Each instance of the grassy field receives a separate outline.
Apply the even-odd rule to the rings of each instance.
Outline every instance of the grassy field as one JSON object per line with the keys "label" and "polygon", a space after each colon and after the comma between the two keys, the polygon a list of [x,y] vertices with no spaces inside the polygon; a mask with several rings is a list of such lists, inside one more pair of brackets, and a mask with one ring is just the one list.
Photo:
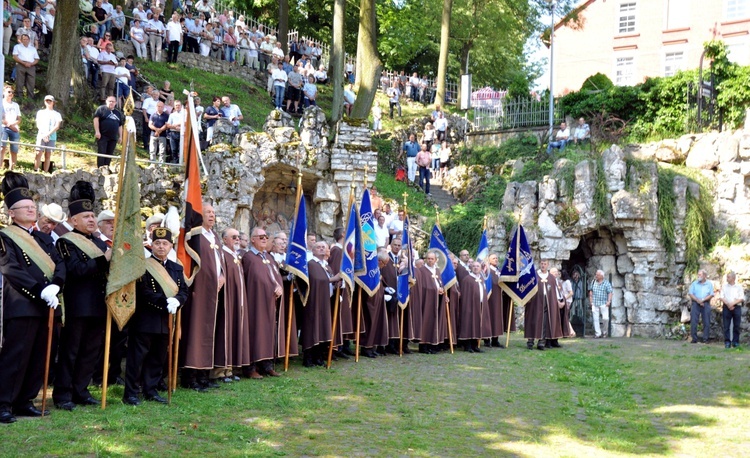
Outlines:
{"label": "grassy field", "polygon": [[108,409],[79,408],[72,413],[54,410],[48,419],[23,419],[0,429],[3,456],[316,456],[443,456],[450,457],[503,456],[541,457],[564,456],[748,456],[750,434],[745,424],[750,412],[750,396],[746,389],[750,366],[746,351],[672,341],[638,339],[593,341],[589,339],[563,341],[563,350],[527,351],[520,335],[513,335],[510,350],[490,349],[479,355],[464,353],[377,358],[335,362],[330,372],[322,368],[304,369],[296,359],[283,377],[253,381],[244,379],[206,394],[177,390],[171,407],[148,403],[136,408],[121,404],[122,386],[110,387]]}

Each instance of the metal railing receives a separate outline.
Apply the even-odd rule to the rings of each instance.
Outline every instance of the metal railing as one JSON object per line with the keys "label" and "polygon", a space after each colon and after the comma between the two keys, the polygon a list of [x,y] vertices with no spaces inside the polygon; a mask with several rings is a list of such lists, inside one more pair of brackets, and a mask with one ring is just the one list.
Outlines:
{"label": "metal railing", "polygon": [[[549,107],[547,101],[528,98],[519,98],[513,99],[501,98],[492,104],[473,108],[473,126],[475,131],[523,128],[545,126],[549,124]],[[564,119],[563,112],[559,103],[556,103],[553,116],[553,122],[556,126]]]}
{"label": "metal railing", "polygon": [[[420,84],[418,100],[425,104],[429,104],[434,103],[434,99],[437,91],[437,78],[420,78],[420,83],[424,83],[424,87]],[[394,81],[398,81],[401,87],[401,74],[398,72],[386,70],[381,73],[380,83],[379,87],[384,92],[392,85]],[[454,81],[446,80],[446,86],[445,103],[456,103],[458,95],[458,82]],[[410,75],[403,75],[405,80],[402,88],[403,92],[402,97],[411,98],[411,89]]]}
{"label": "metal railing", "polygon": [[[61,159],[60,170],[67,170],[67,158],[68,154],[80,155],[84,155],[114,159],[121,159],[121,155],[108,155],[95,152],[70,149],[63,145],[56,147],[38,146],[35,144],[11,141],[7,140],[2,142],[2,145],[10,144],[12,145],[16,145],[34,150],[35,154],[37,150],[45,151],[43,150],[59,151],[61,154]],[[136,162],[171,167],[184,167],[184,164],[155,161],[147,160],[149,159],[136,158]]]}

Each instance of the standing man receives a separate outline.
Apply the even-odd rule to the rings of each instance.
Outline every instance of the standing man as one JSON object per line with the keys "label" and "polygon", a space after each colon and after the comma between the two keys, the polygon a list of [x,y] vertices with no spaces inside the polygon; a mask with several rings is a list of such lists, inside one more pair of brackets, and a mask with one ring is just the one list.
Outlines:
{"label": "standing man", "polygon": [[182,266],[166,258],[173,247],[171,230],[164,227],[157,227],[152,233],[152,256],[146,259],[146,273],[136,282],[136,301],[138,305],[128,325],[129,330],[128,351],[126,362],[126,378],[123,400],[124,404],[137,405],[141,404],[138,395],[139,389],[138,385],[142,383],[141,390],[146,400],[162,403],[167,403],[166,399],[159,395],[157,386],[161,380],[168,349],[169,329],[169,322],[177,311],[187,301],[188,289],[185,279]]}
{"label": "standing man", "polygon": [[[5,167],[4,162],[5,153],[8,147],[8,139],[12,142],[20,142],[20,136],[21,113],[19,105],[13,100],[14,94],[12,87],[4,85],[2,123],[2,139],[3,143],[0,152],[0,167]],[[10,145],[10,151],[11,155],[8,169],[13,170],[17,161],[17,154],[19,150],[19,145],[16,143]]]}
{"label": "standing man", "polygon": [[416,162],[417,156],[420,150],[420,146],[417,142],[414,134],[409,134],[409,140],[405,142],[403,147],[402,152],[399,156],[400,161],[404,153],[406,153],[406,158],[408,174],[408,178],[411,183],[413,183],[416,176],[417,166]]}
{"label": "standing man", "polygon": [[402,209],[397,212],[397,217],[392,219],[388,224],[388,229],[391,242],[393,240],[402,233],[405,215],[405,213]]}
{"label": "standing man", "polygon": [[224,117],[231,121],[234,127],[234,133],[236,134],[238,131],[240,123],[244,118],[240,109],[236,104],[232,104],[230,97],[224,95],[221,99],[223,105],[221,111]]}
{"label": "standing man", "polygon": [[526,306],[524,317],[524,336],[527,340],[527,348],[530,350],[534,348],[534,339],[538,339],[537,344],[537,349],[542,350],[549,347],[558,346],[553,344],[552,340],[562,337],[562,332],[559,319],[556,290],[556,278],[548,272],[549,264],[548,260],[541,260],[537,276],[538,289],[536,294]]}
{"label": "standing man", "polygon": [[397,108],[398,114],[400,118],[402,115],[402,111],[400,103],[400,97],[401,93],[398,81],[393,81],[392,85],[387,91],[387,95],[389,98],[389,110],[390,118],[393,119],[394,112],[394,108]]}
{"label": "standing man", "polygon": [[145,30],[149,37],[149,42],[151,53],[151,57],[152,61],[160,62],[161,60],[163,44],[163,39],[165,32],[165,28],[163,23],[159,19],[158,10],[156,14],[148,13],[153,17],[144,24]]}
{"label": "standing man", "polygon": [[143,141],[144,149],[150,150],[150,136],[152,131],[147,125],[151,117],[156,111],[157,105],[160,95],[158,90],[154,90],[153,86],[148,86],[146,89],[147,96],[143,99],[141,107],[143,115],[143,119],[146,124],[143,129]]}
{"label": "standing man", "polygon": [[456,270],[457,278],[460,284],[464,277],[470,274],[470,253],[466,250],[461,250],[459,253],[459,258]]}
{"label": "standing man", "polygon": [[93,235],[97,230],[96,216],[93,210],[95,197],[92,185],[85,181],[77,181],[70,192],[68,208],[73,229],[58,239],[57,248],[65,263],[67,276],[63,292],[65,304],[65,324],[61,332],[53,400],[57,408],[72,411],[76,405],[98,405],[99,401],[93,398],[88,389],[103,347],[107,310],[105,299],[107,277],[112,250],[101,240]]}
{"label": "standing man", "polygon": [[707,276],[705,270],[701,269],[698,272],[698,278],[690,285],[689,292],[689,296],[692,302],[691,307],[691,343],[698,343],[697,327],[699,319],[702,319],[703,329],[702,343],[708,343],[710,335],[710,320],[711,310],[710,301],[714,295],[714,289],[711,281],[707,280]]}
{"label": "standing man", "polygon": [[167,24],[166,29],[168,44],[168,63],[176,63],[179,50],[183,40],[183,30],[179,20],[179,14],[175,11],[172,15],[171,21]]}
{"label": "standing man", "polygon": [[460,295],[458,338],[462,343],[465,351],[472,353],[481,353],[479,346],[480,339],[488,339],[492,333],[488,300],[488,293],[482,272],[482,266],[479,261],[470,263],[470,271],[460,282],[461,297]]}
{"label": "standing man", "polygon": [[383,283],[382,270],[390,260],[387,252],[380,250],[377,255],[378,259],[378,265],[381,271],[381,279],[380,286],[372,296],[367,295],[363,300],[363,312],[364,326],[362,329],[363,334],[360,341],[362,355],[370,358],[374,358],[378,356],[385,356],[386,352],[382,347],[387,346],[389,338],[386,305],[386,295],[389,301],[393,296],[385,294],[385,286]]}
{"label": "standing man", "polygon": [[39,171],[42,154],[44,155],[43,171],[49,173],[50,171],[50,164],[51,148],[55,147],[57,132],[61,125],[62,119],[61,114],[54,109],[55,99],[51,94],[44,97],[45,109],[39,110],[36,116],[37,135],[36,142],[37,147],[34,166],[35,171]]}
{"label": "standing man", "polygon": [[738,284],[736,284],[736,274],[730,271],[726,276],[727,281],[722,288],[722,301],[724,305],[722,314],[725,348],[730,348],[730,327],[732,327],[732,331],[731,346],[737,348],[739,345],[740,326],[742,309],[741,308],[745,298],[743,288]]}
{"label": "standing man", "polygon": [[443,293],[444,293],[440,270],[437,264],[437,254],[436,250],[429,250],[425,258],[425,265],[415,270],[416,286],[419,291],[420,303],[414,305],[421,305],[422,314],[420,342],[420,353],[425,353],[430,354],[437,353],[437,346],[442,342],[439,331],[440,327],[440,321],[446,318],[439,313]]}
{"label": "standing man", "polygon": [[[266,250],[268,243],[268,236],[263,228],[256,226],[251,233],[251,249],[243,256],[242,261],[245,274],[248,310],[253,327],[250,331],[251,339],[251,361],[253,365],[249,376],[254,379],[260,379],[263,375],[280,376],[273,368],[273,362],[275,358],[285,357],[286,327],[284,322],[278,317],[285,317],[282,279],[278,265],[274,259]],[[292,332],[290,347],[290,356],[296,354],[297,344],[296,334]]]}
{"label": "standing man", "polygon": [[168,162],[175,164],[179,162],[180,158],[180,142],[183,131],[183,127],[185,122],[185,113],[182,109],[182,104],[179,100],[175,100],[173,109],[165,125],[168,129],[169,147],[169,153]]}
{"label": "standing man", "polygon": [[400,270],[401,259],[400,254],[403,241],[399,238],[394,238],[389,247],[388,253],[388,262],[381,269],[382,285],[386,292],[392,299],[385,301],[388,326],[389,343],[385,350],[387,353],[398,354],[400,332],[400,310],[398,306],[398,299],[396,294],[397,286],[397,280]]}
{"label": "standing man", "polygon": [[432,161],[430,152],[427,143],[421,143],[421,149],[417,155],[416,162],[419,168],[419,186],[429,197],[430,193],[430,166]]}
{"label": "standing man", "polygon": [[117,58],[114,51],[114,46],[110,41],[105,45],[105,49],[100,52],[97,60],[100,70],[100,78],[99,82],[100,100],[105,100],[106,97],[114,95],[117,78],[116,74]]}
{"label": "standing man", "polygon": [[[348,359],[348,355],[353,355],[350,346],[348,337],[354,333],[354,329],[351,303],[350,296],[346,282],[342,282],[339,312],[337,329],[336,344],[340,339],[342,344],[335,353],[336,356],[343,359]],[[343,245],[345,242],[345,231],[343,227],[337,227],[333,234],[335,242],[331,247],[328,262],[329,267],[334,275],[340,273],[343,255]]]}
{"label": "standing man", "polygon": [[[119,110],[115,108],[116,100],[115,96],[109,96],[106,100],[105,104],[98,107],[94,114],[94,118],[93,122],[97,141],[97,150],[98,154],[112,156],[116,146],[122,134],[122,127],[124,123],[124,115]],[[97,167],[109,166],[111,162],[111,157],[97,156]]]}
{"label": "standing man", "polygon": [[33,401],[37,396],[42,386],[44,370],[44,357],[48,333],[47,318],[50,308],[57,309],[58,303],[57,295],[65,280],[65,266],[50,236],[33,228],[36,220],[36,209],[26,178],[18,173],[6,172],[1,187],[11,224],[0,231],[0,272],[3,278],[2,289],[2,339],[3,347],[0,353],[0,366],[2,373],[0,380],[0,423],[14,423],[17,416],[41,416],[42,412],[34,406]]}
{"label": "standing man", "polygon": [[499,283],[499,273],[498,268],[499,262],[499,258],[496,253],[492,253],[487,257],[488,269],[486,274],[492,278],[491,282],[492,286],[490,291],[488,291],[488,297],[489,315],[492,339],[486,341],[486,346],[503,348],[505,346],[499,342],[499,336],[503,336],[505,329],[505,318],[503,314],[503,305],[505,297]]}
{"label": "standing man", "polygon": [[[589,298],[592,308],[592,312],[595,330],[595,334],[594,338],[607,338],[607,332],[600,329],[600,315],[606,325],[609,320],[609,310],[613,295],[613,290],[609,281],[604,279],[604,272],[601,270],[597,270],[594,278],[589,289]],[[555,298],[557,293],[555,291]]]}
{"label": "standing man", "polygon": [[332,322],[331,311],[332,297],[334,293],[334,287],[332,283],[335,279],[325,259],[328,246],[326,242],[316,242],[313,248],[313,256],[308,262],[309,284],[309,294],[307,303],[303,309],[302,316],[301,339],[303,354],[303,365],[307,367],[322,366],[329,347],[328,342],[332,340],[331,327]]}
{"label": "standing man", "polygon": [[221,253],[221,241],[213,228],[215,224],[215,211],[211,204],[203,202],[204,217],[199,252],[201,267],[193,280],[183,316],[184,348],[184,361],[181,382],[183,387],[203,391],[210,387],[218,387],[218,385],[209,381],[209,373],[214,367],[214,353],[217,322],[217,307],[218,299],[225,282],[223,259]]}
{"label": "standing man", "polygon": [[30,39],[28,34],[24,33],[21,37],[20,43],[15,45],[12,52],[13,58],[16,63],[16,96],[20,98],[23,94],[23,88],[26,87],[27,97],[33,99],[34,95],[36,66],[39,61],[39,57],[36,47],[30,43]]}
{"label": "standing man", "polygon": [[150,116],[148,124],[148,129],[151,133],[149,137],[150,139],[149,152],[151,161],[165,162],[166,146],[166,135],[165,133],[170,115],[164,111],[164,102],[158,101],[156,104],[156,111]]}

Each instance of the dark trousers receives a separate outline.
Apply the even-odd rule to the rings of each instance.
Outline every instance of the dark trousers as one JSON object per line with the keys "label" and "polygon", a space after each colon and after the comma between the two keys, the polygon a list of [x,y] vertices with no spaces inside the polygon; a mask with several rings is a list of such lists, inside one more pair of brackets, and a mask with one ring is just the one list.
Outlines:
{"label": "dark trousers", "polygon": [[731,343],[735,345],[739,345],[740,326],[741,320],[742,307],[737,304],[731,312],[725,304],[722,311],[722,318],[725,343],[730,343],[730,325],[732,329]]}
{"label": "dark trousers", "polygon": [[177,62],[177,58],[179,51],[180,42],[176,40],[173,40],[169,42],[168,49],[168,59],[167,61],[171,63],[175,63]]}
{"label": "dark trousers", "polygon": [[419,166],[419,186],[423,189],[425,193],[430,194],[430,171],[429,167],[425,167]]}
{"label": "dark trousers", "polygon": [[702,304],[692,301],[691,308],[691,336],[693,341],[698,341],[697,332],[697,328],[699,319],[702,319],[703,327],[703,341],[708,342],[710,334],[710,317],[711,309],[708,301]]}
{"label": "dark trousers", "polygon": [[53,397],[55,404],[69,401],[78,402],[91,397],[88,387],[93,375],[95,366],[99,360],[104,343],[105,319],[100,317],[80,318],[68,317],[61,333],[55,386]]}
{"label": "dark trousers", "polygon": [[186,36],[185,39],[185,45],[183,48],[185,51],[195,53],[199,53],[199,46],[198,41],[195,37]]}
{"label": "dark trousers", "polygon": [[397,107],[399,118],[400,116],[401,118],[402,114],[401,106],[399,102],[393,102],[389,101],[389,106],[390,118],[393,119],[394,111],[394,107]]}
{"label": "dark trousers", "polygon": [[178,132],[171,132],[171,130],[168,134],[170,149],[169,157],[167,158],[167,162],[173,163],[177,163],[179,161],[180,133]]}
{"label": "dark trousers", "polygon": [[[98,154],[113,155],[116,146],[118,142],[118,138],[107,138],[103,136],[97,141],[97,150]],[[97,167],[109,166],[111,162],[111,158],[107,157],[97,156]]]}
{"label": "dark trousers", "polygon": [[[127,349],[128,331],[127,327],[120,331],[118,326],[113,325],[111,330],[110,345],[108,379],[108,384],[112,385],[116,383],[117,378],[121,376],[122,372],[122,361],[127,355]],[[102,351],[99,360],[95,365],[95,370],[93,376],[93,380],[95,384],[100,384],[103,379],[104,357],[104,351]]]}
{"label": "dark trousers", "polygon": [[142,393],[147,396],[158,395],[157,386],[161,380],[164,366],[167,356],[169,335],[165,334],[143,333],[130,331],[129,335],[126,368],[126,384],[124,392],[124,397],[138,396],[138,384],[142,379]]}
{"label": "dark trousers", "polygon": [[4,340],[3,348],[0,352],[0,412],[9,411],[14,407],[18,408],[27,406],[36,398],[42,386],[46,351],[47,330],[46,319],[38,317],[25,317],[3,320]]}

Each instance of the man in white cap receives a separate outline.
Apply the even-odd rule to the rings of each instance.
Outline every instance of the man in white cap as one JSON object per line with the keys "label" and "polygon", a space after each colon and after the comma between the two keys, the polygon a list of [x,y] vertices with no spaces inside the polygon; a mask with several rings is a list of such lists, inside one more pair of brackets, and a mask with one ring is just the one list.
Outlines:
{"label": "man in white cap", "polygon": [[98,231],[94,235],[98,237],[110,247],[112,247],[112,243],[114,232],[114,223],[115,215],[113,211],[109,210],[102,210],[97,217],[97,221]]}
{"label": "man in white cap", "polygon": [[146,253],[147,258],[151,253],[151,236],[152,232],[156,227],[160,226],[166,216],[160,212],[156,212],[150,217],[146,221],[146,226],[144,246]]}
{"label": "man in white cap", "polygon": [[67,216],[60,205],[53,203],[48,204],[43,204],[40,209],[41,213],[36,223],[36,229],[52,237],[55,243],[59,235],[54,231],[58,225],[67,221]]}
{"label": "man in white cap", "polygon": [[[46,95],[44,99],[45,108],[37,112],[36,117],[37,134],[36,145],[37,146],[34,166],[35,171],[39,171],[41,165],[43,165],[43,171],[49,173],[50,171],[50,158],[52,149],[56,145],[57,133],[62,123],[62,118],[60,113],[54,109],[55,99],[52,95]],[[44,162],[41,164],[42,155],[44,155]]]}

